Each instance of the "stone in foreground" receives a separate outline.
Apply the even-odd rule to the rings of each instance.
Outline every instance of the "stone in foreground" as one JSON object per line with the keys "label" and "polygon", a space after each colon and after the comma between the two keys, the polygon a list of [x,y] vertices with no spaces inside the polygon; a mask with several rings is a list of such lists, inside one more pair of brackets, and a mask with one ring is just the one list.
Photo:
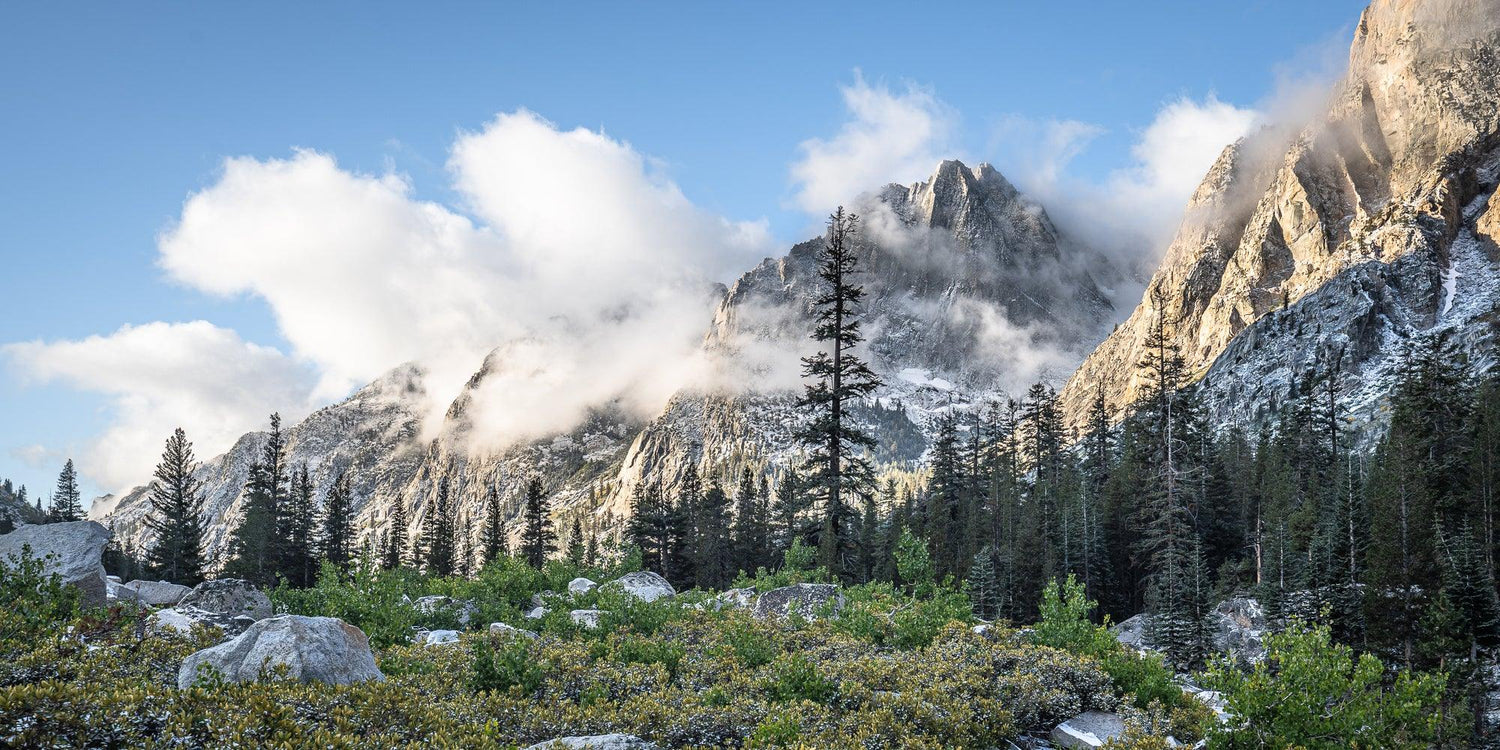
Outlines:
{"label": "stone in foreground", "polygon": [[845,598],[835,584],[818,584],[803,583],[771,590],[761,595],[755,604],[754,615],[759,618],[783,618],[795,614],[808,619],[817,617],[825,607],[831,607],[831,612],[836,615],[841,611],[845,603]]}
{"label": "stone in foreground", "polygon": [[539,635],[534,631],[518,628],[502,622],[495,622],[490,624],[489,631],[491,635],[508,635],[522,637],[535,640]]}
{"label": "stone in foreground", "polygon": [[668,581],[658,574],[651,572],[633,572],[620,577],[609,584],[642,601],[653,602],[659,599],[675,596],[676,590]]}
{"label": "stone in foreground", "polygon": [[272,605],[267,595],[248,581],[241,579],[219,579],[200,583],[178,602],[183,606],[190,606],[207,611],[235,616],[243,615],[259,621],[273,615]]}
{"label": "stone in foreground", "polygon": [[581,749],[596,750],[657,750],[657,745],[633,735],[623,734],[608,734],[602,735],[565,737],[546,741],[529,746],[524,750],[577,750]]}
{"label": "stone in foreground", "polygon": [[1121,737],[1126,730],[1122,718],[1113,713],[1097,711],[1089,711],[1072,718],[1053,729],[1049,737],[1050,741],[1059,747],[1076,749],[1081,748],[1099,748],[1109,741]]}
{"label": "stone in foreground", "polygon": [[165,581],[151,581],[138,579],[122,584],[123,588],[134,592],[136,599],[142,603],[157,607],[177,605],[193,589],[189,587]]}
{"label": "stone in foreground", "polygon": [[288,678],[304,682],[319,682],[342,685],[385,678],[377,666],[365,635],[360,629],[336,618],[284,615],[258,621],[237,637],[225,643],[190,654],[179,669],[178,687],[187,690],[208,667],[228,682],[248,682],[258,680],[278,667],[285,667]]}
{"label": "stone in foreground", "polygon": [[570,611],[570,617],[573,623],[582,627],[590,630],[598,628],[603,611],[596,609],[580,609]]}
{"label": "stone in foreground", "polygon": [[29,547],[31,557],[45,560],[44,573],[58,575],[63,583],[77,588],[82,592],[81,601],[82,606],[101,606],[106,603],[108,591],[106,573],[101,561],[103,550],[112,534],[102,525],[92,521],[77,521],[48,524],[29,524],[21,526],[8,534],[0,535],[0,565],[13,565],[12,557],[19,558],[23,547]]}

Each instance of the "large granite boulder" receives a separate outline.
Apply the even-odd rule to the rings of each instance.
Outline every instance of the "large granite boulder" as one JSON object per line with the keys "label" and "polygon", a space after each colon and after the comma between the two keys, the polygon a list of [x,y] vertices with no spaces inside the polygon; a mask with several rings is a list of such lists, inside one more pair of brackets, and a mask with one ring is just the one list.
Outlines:
{"label": "large granite boulder", "polygon": [[606,614],[605,612],[597,609],[579,609],[570,611],[570,618],[573,623],[586,629],[593,630],[599,627],[602,615]]}
{"label": "large granite boulder", "polygon": [[422,597],[416,600],[413,605],[418,612],[425,615],[432,615],[444,613],[452,615],[460,628],[467,628],[472,618],[477,612],[477,607],[471,602],[458,600],[447,596],[434,595]]}
{"label": "large granite boulder", "polygon": [[300,681],[345,684],[384,679],[376,664],[366,636],[360,629],[337,618],[284,615],[257,621],[243,633],[230,641],[191,654],[184,661],[177,676],[180,689],[189,688],[209,668],[222,679],[233,682],[257,681],[277,667],[285,667],[287,677]]}
{"label": "large granite boulder", "polygon": [[783,618],[795,614],[805,618],[815,618],[827,607],[831,607],[832,614],[838,614],[846,602],[837,585],[801,583],[771,590],[761,595],[756,601],[754,608],[754,615],[759,618]]}
{"label": "large granite boulder", "polygon": [[1058,747],[1074,749],[1083,748],[1100,748],[1111,740],[1124,736],[1125,724],[1121,717],[1113,713],[1097,711],[1088,711],[1064,722],[1053,729],[1049,736],[1050,741]]}
{"label": "large granite boulder", "polygon": [[122,588],[133,591],[135,595],[135,599],[141,603],[159,607],[176,605],[193,589],[189,587],[164,581],[134,580],[121,584]]}
{"label": "large granite boulder", "polygon": [[580,595],[588,593],[597,587],[597,583],[592,580],[585,577],[578,577],[569,582],[568,587],[569,593],[573,595]]}
{"label": "large granite boulder", "polygon": [[611,588],[620,590],[642,601],[653,602],[663,598],[675,596],[676,590],[664,577],[652,572],[633,572],[620,577],[607,585]]}
{"label": "large granite boulder", "polygon": [[248,581],[241,579],[219,579],[200,583],[179,601],[180,605],[193,607],[210,612],[227,614],[233,616],[244,615],[256,620],[268,618],[274,613],[268,596]]}
{"label": "large granite boulder", "polygon": [[81,592],[81,603],[85,606],[100,606],[106,603],[108,596],[106,573],[101,561],[103,550],[111,537],[111,531],[92,520],[49,524],[31,524],[20,526],[8,534],[0,535],[0,565],[12,566],[26,547],[31,557],[45,560],[44,572],[58,576],[63,583],[78,588]]}
{"label": "large granite boulder", "polygon": [[602,735],[565,737],[546,741],[529,746],[526,750],[657,750],[657,745],[633,735],[623,734]]}

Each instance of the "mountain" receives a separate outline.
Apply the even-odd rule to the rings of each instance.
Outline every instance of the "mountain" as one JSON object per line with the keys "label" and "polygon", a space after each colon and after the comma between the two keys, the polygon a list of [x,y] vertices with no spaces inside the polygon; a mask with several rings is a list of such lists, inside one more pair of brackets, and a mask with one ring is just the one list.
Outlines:
{"label": "mountain", "polygon": [[1203,389],[1218,424],[1258,424],[1274,414],[1302,374],[1340,363],[1347,377],[1346,397],[1360,420],[1378,420],[1380,405],[1405,344],[1441,330],[1456,336],[1484,363],[1492,359],[1500,314],[1500,261],[1495,242],[1500,217],[1495,190],[1500,173],[1500,7],[1496,0],[1377,0],[1361,16],[1349,55],[1348,69],[1324,110],[1302,122],[1265,128],[1226,148],[1189,201],[1182,224],[1137,309],[1082,364],[1060,393],[1067,423],[1080,425],[1091,400],[1101,391],[1117,414],[1133,401],[1143,387],[1136,366],[1152,321],[1162,321]]}
{"label": "mountain", "polygon": [[[797,450],[794,434],[802,418],[794,403],[800,388],[800,356],[812,352],[810,315],[818,291],[817,260],[821,237],[795,245],[785,257],[765,260],[724,289],[706,328],[701,351],[705,375],[671,397],[661,412],[645,416],[621,403],[599,403],[571,431],[492,450],[474,436],[477,394],[512,363],[509,345],[492,350],[448,409],[435,435],[423,434],[421,416],[428,398],[420,366],[403,365],[342,402],[320,410],[286,431],[289,460],[308,465],[321,495],[343,470],[353,476],[357,529],[383,534],[395,503],[406,506],[412,539],[444,478],[458,504],[460,523],[478,529],[488,491],[498,490],[512,533],[517,533],[523,483],[530,476],[541,476],[561,516],[582,515],[588,528],[609,533],[617,529],[640,478],[660,476],[670,487],[690,461],[710,477],[729,479],[748,463],[771,474],[789,463]],[[880,436],[880,460],[911,465],[926,451],[935,412],[1024,386],[1043,374],[1062,375],[1097,341],[1114,310],[1101,288],[1118,280],[1108,261],[1062,237],[1041,206],[1021,193],[992,167],[944,160],[927,180],[909,185],[890,185],[853,203],[862,218],[861,276],[867,292],[864,322],[871,365],[885,382],[875,402],[856,414]],[[251,432],[224,455],[206,461],[197,474],[206,486],[210,553],[222,553],[241,502],[243,483],[265,435]],[[100,499],[92,513],[137,545],[145,543],[141,521],[149,507],[144,486],[117,499]]]}

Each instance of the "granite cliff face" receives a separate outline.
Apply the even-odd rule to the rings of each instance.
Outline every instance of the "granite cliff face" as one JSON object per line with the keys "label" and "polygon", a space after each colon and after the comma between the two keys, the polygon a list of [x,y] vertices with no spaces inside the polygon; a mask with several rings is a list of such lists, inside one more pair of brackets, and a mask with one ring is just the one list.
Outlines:
{"label": "granite cliff face", "polygon": [[[497,491],[508,519],[519,517],[525,480],[538,475],[550,490],[563,533],[576,515],[587,529],[611,535],[629,510],[629,497],[642,477],[660,477],[670,488],[692,462],[708,477],[732,481],[744,466],[771,473],[793,459],[801,415],[794,404],[800,385],[799,357],[814,350],[809,337],[812,306],[821,284],[815,271],[821,238],[795,245],[785,257],[765,260],[724,290],[711,320],[706,320],[702,354],[707,375],[672,397],[662,412],[647,420],[622,403],[600,403],[569,433],[488,450],[473,433],[480,391],[510,363],[507,346],[492,351],[451,405],[436,435],[421,434],[426,393],[420,368],[403,365],[340,404],[324,408],[288,430],[288,460],[309,465],[320,496],[342,470],[353,476],[357,526],[373,541],[388,530],[392,507],[404,505],[413,539],[434,502],[439,482],[447,480],[461,523],[479,524],[488,492]],[[867,290],[864,320],[870,363],[886,382],[874,403],[857,413],[881,438],[880,460],[912,463],[925,452],[934,413],[1029,383],[1041,374],[1062,375],[1096,339],[1113,311],[1094,277],[1113,282],[1108,264],[1086,250],[1067,244],[1040,206],[1020,193],[993,168],[945,161],[926,182],[887,187],[852,204],[863,217],[861,282]],[[252,432],[225,455],[206,462],[198,474],[205,483],[211,527],[209,552],[222,555],[242,498],[242,487],[265,436]],[[121,498],[96,503],[94,515],[111,523],[126,538],[143,544],[142,519],[149,506],[144,486]]]}
{"label": "granite cliff face", "polygon": [[1061,393],[1068,423],[1079,425],[1089,402],[1101,390],[1117,413],[1137,397],[1141,384],[1135,366],[1151,321],[1163,318],[1193,374],[1202,379],[1221,424],[1263,418],[1274,412],[1296,373],[1323,366],[1342,349],[1344,368],[1352,375],[1351,398],[1368,411],[1378,399],[1382,374],[1402,342],[1439,326],[1451,327],[1482,350],[1493,337],[1496,273],[1492,216],[1500,126],[1500,8],[1496,0],[1379,0],[1364,11],[1355,33],[1347,72],[1323,113],[1308,122],[1264,129],[1226,148],[1191,199],[1177,234],[1137,310],[1078,368]]}

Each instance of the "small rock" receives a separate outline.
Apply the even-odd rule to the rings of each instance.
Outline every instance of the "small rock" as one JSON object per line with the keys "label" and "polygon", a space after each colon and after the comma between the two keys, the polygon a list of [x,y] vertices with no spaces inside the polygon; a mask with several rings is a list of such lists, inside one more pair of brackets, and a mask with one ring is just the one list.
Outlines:
{"label": "small rock", "polygon": [[180,605],[176,607],[160,609],[153,612],[148,619],[147,627],[154,632],[167,632],[190,633],[194,624],[218,628],[225,636],[234,637],[244,632],[256,621],[248,616],[211,612],[187,605]]}
{"label": "small rock", "polygon": [[299,681],[344,684],[385,679],[376,664],[365,635],[360,629],[337,618],[283,615],[257,621],[243,633],[230,641],[191,654],[184,661],[179,671],[178,686],[182,689],[190,688],[199,677],[201,668],[210,667],[225,680],[232,682],[255,681],[275,667],[286,667],[288,677]]}
{"label": "small rock", "polygon": [[756,599],[756,591],[752,588],[733,588],[722,592],[714,598],[720,609],[748,609],[754,606]]}
{"label": "small rock", "polygon": [[1113,713],[1097,711],[1088,711],[1064,722],[1053,729],[1049,736],[1051,742],[1062,748],[1100,748],[1107,742],[1123,735],[1126,729],[1122,718]]}
{"label": "small rock", "polygon": [[539,636],[536,632],[511,626],[505,623],[497,622],[489,624],[489,632],[493,635],[511,635],[531,639],[535,639]]}
{"label": "small rock", "polygon": [[570,594],[577,595],[585,594],[591,591],[597,587],[597,583],[585,577],[578,577],[569,582],[568,587]]}
{"label": "small rock", "polygon": [[642,601],[653,602],[659,599],[671,597],[676,595],[676,590],[668,581],[658,574],[650,572],[634,572],[622,576],[609,584]]}
{"label": "small rock", "polygon": [[570,611],[570,619],[576,624],[587,629],[595,629],[599,626],[600,618],[604,612],[597,609],[580,609]]}
{"label": "small rock", "polygon": [[525,614],[526,619],[542,619],[550,610],[543,606],[537,606]]}
{"label": "small rock", "polygon": [[8,534],[0,535],[0,565],[11,566],[13,557],[18,559],[25,547],[29,547],[31,557],[44,560],[44,573],[58,575],[63,583],[80,589],[82,606],[103,606],[108,596],[106,573],[101,561],[103,550],[112,534],[102,525],[92,521],[77,521],[47,524],[29,524],[20,526]]}
{"label": "small rock", "polygon": [[609,734],[605,735],[581,736],[564,737],[546,741],[529,746],[524,750],[658,750],[657,745],[633,735],[623,734]]}
{"label": "small rock", "polygon": [[192,589],[186,586],[164,581],[151,581],[138,579],[123,584],[124,588],[134,591],[139,601],[152,606],[172,606],[178,604]]}
{"label": "small rock", "polygon": [[450,644],[456,644],[459,640],[459,633],[454,630],[436,630],[423,633],[420,637],[418,642],[430,647],[431,646]]}
{"label": "small rock", "polygon": [[832,613],[836,615],[841,612],[845,602],[844,597],[835,584],[816,584],[803,583],[771,590],[761,595],[755,605],[754,613],[757,618],[787,617],[795,613],[805,618],[815,618],[825,606],[831,603]]}
{"label": "small rock", "polygon": [[106,597],[108,600],[132,602],[136,603],[140,602],[139,596],[135,590],[128,588],[124,585],[116,582],[106,580]]}
{"label": "small rock", "polygon": [[248,581],[241,579],[219,579],[199,583],[177,603],[210,612],[246,616],[256,621],[271,617],[273,612],[271,603],[267,595]]}

